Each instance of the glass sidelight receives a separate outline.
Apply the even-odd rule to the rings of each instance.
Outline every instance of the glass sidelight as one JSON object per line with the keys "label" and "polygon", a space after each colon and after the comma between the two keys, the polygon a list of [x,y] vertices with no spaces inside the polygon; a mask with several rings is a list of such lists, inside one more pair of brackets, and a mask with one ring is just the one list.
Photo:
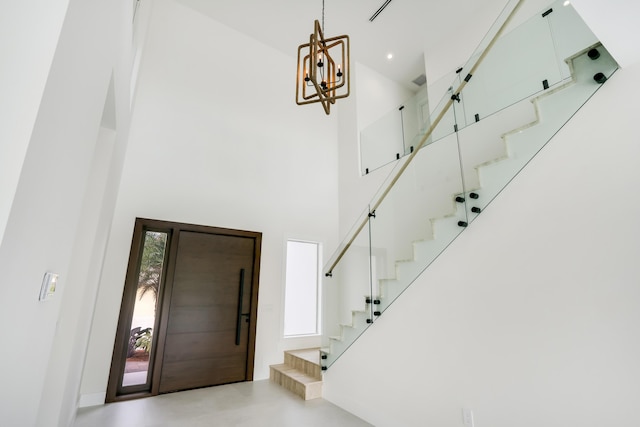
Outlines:
{"label": "glass sidelight", "polygon": [[161,304],[167,270],[169,247],[172,235],[171,229],[158,226],[151,221],[138,219],[135,226],[129,262],[115,344],[107,393],[107,401],[113,401],[119,396],[151,392],[154,362],[158,347]]}
{"label": "glass sidelight", "polygon": [[149,365],[153,350],[154,342],[153,338],[156,322],[156,316],[158,305],[158,297],[163,279],[163,274],[165,262],[166,247],[168,236],[168,232],[150,231],[145,231],[144,238],[140,259],[134,307],[129,329],[130,333],[126,353],[125,366],[121,386],[124,387],[147,384],[149,375]]}

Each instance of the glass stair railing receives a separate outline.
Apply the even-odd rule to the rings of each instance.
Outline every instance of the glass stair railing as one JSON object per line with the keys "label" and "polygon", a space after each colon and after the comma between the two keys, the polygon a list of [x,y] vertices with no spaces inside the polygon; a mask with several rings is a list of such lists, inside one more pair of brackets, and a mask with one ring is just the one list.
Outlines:
{"label": "glass stair railing", "polygon": [[[615,62],[571,7],[558,1],[517,27],[509,29],[509,23],[523,2],[514,0],[510,2],[469,61],[465,64],[446,94],[429,116],[430,127],[409,140],[403,135],[394,137],[395,144],[402,140],[406,149],[383,185],[363,212],[325,267],[323,286],[323,329],[321,364],[325,370],[341,356],[358,338],[473,221],[493,199],[546,144],[617,69]],[[385,116],[376,132],[390,136],[394,130],[381,131],[390,120]],[[390,126],[398,130],[397,122]]]}

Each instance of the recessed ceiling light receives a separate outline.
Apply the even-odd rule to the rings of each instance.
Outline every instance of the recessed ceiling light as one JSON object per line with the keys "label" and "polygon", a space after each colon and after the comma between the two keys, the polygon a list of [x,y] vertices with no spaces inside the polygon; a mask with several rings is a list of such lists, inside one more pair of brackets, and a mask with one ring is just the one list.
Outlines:
{"label": "recessed ceiling light", "polygon": [[567,6],[571,3],[569,2],[571,1],[567,0],[563,3],[563,6]]}
{"label": "recessed ceiling light", "polygon": [[387,59],[390,60],[393,58],[393,54],[392,53],[388,53],[387,55]]}

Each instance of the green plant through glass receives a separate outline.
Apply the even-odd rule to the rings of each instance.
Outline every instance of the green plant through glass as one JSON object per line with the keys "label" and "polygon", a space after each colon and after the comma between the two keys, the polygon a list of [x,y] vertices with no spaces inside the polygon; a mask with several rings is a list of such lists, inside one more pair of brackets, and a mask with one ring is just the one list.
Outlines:
{"label": "green plant through glass", "polygon": [[153,330],[156,318],[156,312],[162,279],[167,241],[167,232],[146,231],[139,266],[138,282],[132,319],[130,327],[130,333],[125,366],[122,382],[122,387],[146,384],[148,380],[149,362],[151,358],[153,347]]}

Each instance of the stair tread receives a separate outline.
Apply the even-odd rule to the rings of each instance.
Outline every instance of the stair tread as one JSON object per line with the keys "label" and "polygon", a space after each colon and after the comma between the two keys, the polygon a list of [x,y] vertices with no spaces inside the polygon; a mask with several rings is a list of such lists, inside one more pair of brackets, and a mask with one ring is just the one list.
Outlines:
{"label": "stair tread", "polygon": [[312,348],[308,349],[289,350],[285,352],[296,357],[307,361],[314,364],[319,365],[320,356],[319,353],[319,348]]}

